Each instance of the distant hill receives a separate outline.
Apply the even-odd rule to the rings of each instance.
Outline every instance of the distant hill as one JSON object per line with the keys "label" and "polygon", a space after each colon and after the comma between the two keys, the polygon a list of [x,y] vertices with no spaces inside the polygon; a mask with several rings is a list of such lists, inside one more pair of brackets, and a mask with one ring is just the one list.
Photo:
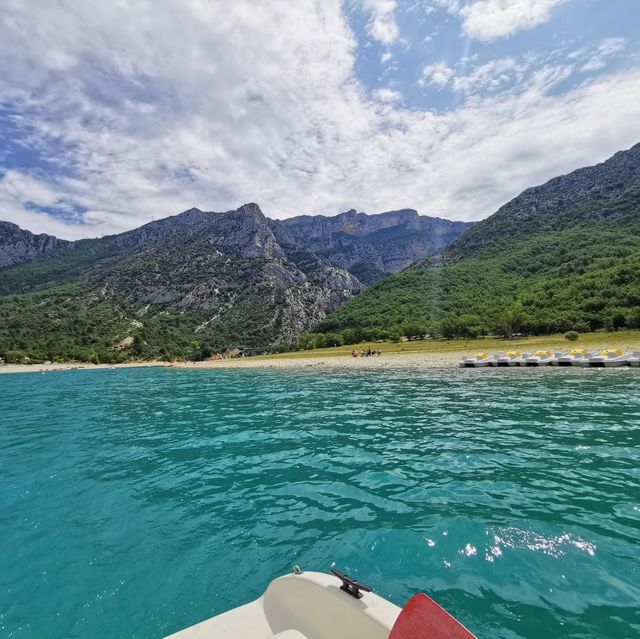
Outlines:
{"label": "distant hill", "polygon": [[640,148],[640,143],[595,166],[581,169],[525,191],[488,218],[480,222],[447,247],[440,256],[416,262],[405,271],[386,278],[343,306],[323,321],[318,330],[323,332],[366,331],[374,335],[427,332],[466,336],[502,331],[520,330],[535,334],[578,329],[584,331],[603,327],[640,326]]}
{"label": "distant hill", "polygon": [[[301,332],[310,329],[343,303],[363,290],[368,282],[400,269],[413,259],[433,254],[469,225],[419,216],[413,211],[372,215],[350,212],[332,218],[304,217],[281,221],[267,219],[256,204],[247,204],[234,211],[215,213],[192,209],[122,234],[68,243],[49,236],[35,236],[9,223],[0,223],[0,322],[0,356],[16,359],[25,354],[33,358],[113,359],[130,355],[141,357],[205,355],[212,350],[227,346],[265,347],[294,341]],[[380,232],[395,240],[380,242]]]}

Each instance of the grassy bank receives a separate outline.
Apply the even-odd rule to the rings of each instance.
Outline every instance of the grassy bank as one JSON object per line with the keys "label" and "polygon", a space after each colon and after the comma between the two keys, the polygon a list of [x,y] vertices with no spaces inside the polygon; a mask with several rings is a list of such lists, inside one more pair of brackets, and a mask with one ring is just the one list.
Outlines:
{"label": "grassy bank", "polygon": [[276,359],[349,356],[354,349],[358,352],[364,349],[380,349],[385,354],[421,354],[481,352],[550,350],[581,348],[596,350],[608,348],[620,348],[628,350],[640,350],[640,331],[635,330],[612,332],[596,332],[581,334],[577,341],[571,343],[561,334],[546,336],[534,336],[509,339],[497,337],[488,337],[480,339],[460,339],[418,340],[395,343],[391,342],[370,342],[353,345],[307,350],[255,357],[251,359]]}

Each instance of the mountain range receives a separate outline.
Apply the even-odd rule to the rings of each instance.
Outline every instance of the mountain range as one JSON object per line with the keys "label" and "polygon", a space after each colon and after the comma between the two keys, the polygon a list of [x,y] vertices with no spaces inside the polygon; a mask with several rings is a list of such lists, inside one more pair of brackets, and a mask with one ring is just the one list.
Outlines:
{"label": "mountain range", "polygon": [[640,143],[627,150],[617,153],[605,162],[555,178],[543,185],[528,189],[499,209],[496,213],[473,226],[435,257],[428,257],[372,286],[323,321],[318,330],[322,333],[344,333],[347,339],[367,335],[432,333],[452,337],[519,331],[536,334],[570,330],[588,331],[601,328],[640,327]]}
{"label": "mountain range", "polygon": [[421,258],[436,254],[472,225],[423,216],[409,209],[371,215],[349,211],[333,217],[301,216],[280,221],[266,218],[257,204],[250,203],[230,212],[216,213],[192,209],[121,234],[71,242],[44,235],[35,235],[10,223],[0,222],[0,354],[21,352],[32,358],[112,359],[129,355],[174,357],[189,356],[227,346],[272,347],[278,343],[294,343],[299,334],[316,326],[323,318],[371,284]]}
{"label": "mountain range", "polygon": [[215,349],[232,346],[272,348],[280,344],[323,345],[423,334],[471,337],[500,332],[538,334],[570,330],[586,331],[640,326],[640,147],[639,143],[600,164],[578,170],[524,191],[483,221],[474,225],[423,216],[408,208],[372,216],[352,210],[333,217],[300,216],[284,220],[267,219],[255,203],[222,214],[192,209],[117,235],[71,242],[22,230],[13,224],[0,223],[0,357],[67,358],[109,361],[130,357],[203,357]]}

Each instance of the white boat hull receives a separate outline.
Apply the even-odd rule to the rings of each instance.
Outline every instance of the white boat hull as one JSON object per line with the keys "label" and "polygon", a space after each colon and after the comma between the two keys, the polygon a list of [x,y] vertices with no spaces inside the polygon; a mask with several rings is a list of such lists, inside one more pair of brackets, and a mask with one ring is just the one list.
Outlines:
{"label": "white boat hull", "polygon": [[171,635],[167,639],[301,639],[387,639],[401,611],[399,607],[371,592],[364,592],[362,598],[358,599],[348,595],[340,589],[340,581],[330,575],[314,572],[287,575],[272,581],[263,596],[251,603],[239,607]]}
{"label": "white boat hull", "polygon": [[582,366],[598,368],[605,368],[624,367],[629,365],[629,361],[626,359],[611,359],[600,357],[596,357],[585,361]]}
{"label": "white boat hull", "polygon": [[486,367],[497,366],[496,361],[492,359],[482,359],[468,358],[460,361],[459,367],[466,368],[473,368]]}

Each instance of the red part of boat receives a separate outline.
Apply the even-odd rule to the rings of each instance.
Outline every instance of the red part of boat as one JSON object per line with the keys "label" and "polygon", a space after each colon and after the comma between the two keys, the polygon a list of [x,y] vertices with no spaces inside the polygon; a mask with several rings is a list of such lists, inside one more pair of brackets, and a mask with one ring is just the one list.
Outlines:
{"label": "red part of boat", "polygon": [[477,639],[474,635],[470,632],[458,621],[425,594],[419,593],[412,597],[403,608],[394,625],[388,639]]}

